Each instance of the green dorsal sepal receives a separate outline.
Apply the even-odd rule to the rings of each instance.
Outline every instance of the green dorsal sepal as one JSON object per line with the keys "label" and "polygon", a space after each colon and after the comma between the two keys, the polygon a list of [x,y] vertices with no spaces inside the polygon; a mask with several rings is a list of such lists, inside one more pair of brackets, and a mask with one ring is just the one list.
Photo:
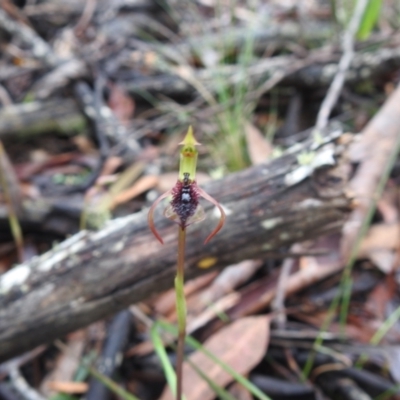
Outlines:
{"label": "green dorsal sepal", "polygon": [[179,180],[183,181],[185,172],[189,174],[189,178],[191,181],[195,181],[198,152],[195,146],[200,145],[196,140],[194,136],[192,127],[189,126],[187,133],[184,139],[180,144],[182,147],[180,153],[180,157]]}

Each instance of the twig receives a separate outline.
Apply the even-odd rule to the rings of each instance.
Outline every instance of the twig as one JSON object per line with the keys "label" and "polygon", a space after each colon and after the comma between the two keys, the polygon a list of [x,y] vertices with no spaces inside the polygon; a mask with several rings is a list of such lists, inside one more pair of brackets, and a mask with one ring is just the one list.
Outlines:
{"label": "twig", "polygon": [[99,159],[95,168],[87,179],[82,184],[67,188],[64,192],[70,193],[84,191],[90,188],[96,181],[100,174],[104,164],[109,154],[109,146],[104,127],[102,123],[104,115],[104,111],[102,114],[102,98],[103,80],[99,77],[95,83],[95,89],[93,92],[87,83],[80,82],[75,85],[75,92],[81,103],[86,116],[91,120],[99,147]]}
{"label": "twig", "polygon": [[284,78],[305,67],[312,64],[314,61],[313,57],[303,60],[294,61],[294,62],[281,69],[276,70],[255,92],[251,92],[245,96],[247,100],[256,100],[269,91],[283,80]]}
{"label": "twig", "polygon": [[23,243],[23,236],[20,224],[18,218],[21,214],[22,210],[22,195],[19,187],[19,183],[7,154],[4,148],[2,141],[0,141],[0,186],[3,192],[8,211],[8,216],[10,228],[17,249],[19,261],[24,262]]}
{"label": "twig", "polygon": [[[210,305],[225,295],[231,293],[239,286],[248,281],[263,264],[262,260],[245,260],[243,261],[228,267],[219,273],[212,283],[208,285],[206,289],[202,291],[199,302],[202,307]],[[195,321],[191,322],[195,324]]]}
{"label": "twig", "polygon": [[53,66],[58,63],[58,59],[52,49],[36,32],[28,26],[21,23],[11,18],[7,13],[0,9],[0,27],[7,31],[10,35],[14,35],[20,38],[23,42],[31,47],[33,55],[38,59],[44,61],[46,65]]}
{"label": "twig", "polygon": [[372,400],[372,398],[361,388],[351,379],[347,378],[339,378],[336,376],[328,373],[319,379],[319,382],[324,389],[329,393],[334,393],[344,400]]}
{"label": "twig", "polygon": [[83,106],[85,115],[95,124],[97,130],[102,131],[102,135],[107,136],[112,142],[116,142],[119,147],[127,149],[135,156],[140,152],[141,147],[129,134],[129,132],[125,126],[117,119],[114,113],[103,101],[103,91],[106,83],[105,78],[98,70],[97,74],[98,76],[95,82],[95,89],[94,93],[90,88],[89,85],[83,82],[79,82],[75,87],[75,91],[79,99]]}
{"label": "twig", "polygon": [[[108,330],[108,336],[101,357],[97,363],[97,370],[107,377],[111,379],[122,361],[122,352],[124,351],[129,335],[131,323],[131,314],[127,309],[118,313],[114,318]],[[101,400],[109,398],[109,389],[103,385],[103,383],[97,379],[93,379],[90,383],[89,391],[86,396],[86,400]]]}
{"label": "twig", "polygon": [[369,0],[358,0],[348,27],[343,38],[343,54],[338,65],[338,69],[325,97],[320,108],[317,118],[316,127],[316,131],[320,131],[327,126],[329,116],[339,97],[345,78],[346,73],[354,56],[354,38],[358,30],[360,23]]}
{"label": "twig", "polygon": [[0,103],[4,106],[9,106],[13,104],[13,102],[9,94],[5,88],[3,87],[5,86],[0,85]]}
{"label": "twig", "polygon": [[[284,329],[284,325],[286,321],[286,316],[284,312],[284,305],[286,290],[286,286],[293,267],[296,261],[296,258],[286,258],[283,263],[280,273],[277,285],[275,297],[272,303],[272,308],[276,313],[276,317],[275,319],[278,325],[279,329]],[[301,252],[301,247],[297,243],[291,247],[290,252]]]}
{"label": "twig", "polygon": [[45,398],[41,396],[38,392],[31,387],[29,385],[21,373],[18,367],[14,366],[16,367],[11,368],[10,373],[10,378],[14,387],[20,394],[24,399],[29,400],[45,400]]}
{"label": "twig", "polygon": [[46,350],[46,346],[42,345],[37,347],[34,349],[21,355],[1,364],[0,365],[0,381],[9,374],[12,368],[19,368],[32,360],[37,357]]}
{"label": "twig", "polygon": [[97,0],[86,0],[85,6],[81,16],[76,25],[75,26],[74,31],[77,36],[80,36],[85,31],[93,16],[96,9],[97,4]]}
{"label": "twig", "polygon": [[32,89],[36,99],[44,100],[52,95],[55,91],[67,86],[72,81],[80,79],[88,74],[87,66],[83,60],[76,58],[72,58],[57,66],[44,76],[36,81],[33,86]]}
{"label": "twig", "polygon": [[2,398],[4,400],[20,400],[20,398],[18,394],[13,390],[11,385],[10,384],[5,382],[1,382],[0,385],[0,398]]}

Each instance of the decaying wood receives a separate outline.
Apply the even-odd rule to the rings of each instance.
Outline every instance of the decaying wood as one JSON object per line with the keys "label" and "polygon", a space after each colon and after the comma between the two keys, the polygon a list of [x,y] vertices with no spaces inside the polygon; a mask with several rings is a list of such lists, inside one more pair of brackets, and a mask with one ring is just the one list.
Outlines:
{"label": "decaying wood", "polygon": [[[165,245],[159,244],[149,230],[146,219],[147,211],[115,220],[98,232],[81,232],[62,243],[49,252],[13,269],[0,277],[0,361],[39,345],[45,343],[122,309],[130,304],[147,298],[152,294],[172,287],[175,272],[177,237],[176,227],[163,217],[161,209],[157,211],[156,224],[164,239]],[[296,242],[339,230],[349,212],[349,200],[344,193],[347,182],[345,148],[340,130],[334,130],[317,143],[310,139],[306,147],[298,146],[276,160],[226,177],[222,180],[209,183],[204,188],[221,202],[226,211],[227,221],[221,232],[206,246],[202,242],[219,218],[215,210],[206,207],[208,219],[189,228],[187,251],[187,277],[193,277],[209,271],[198,267],[206,264],[215,268],[221,268],[246,259],[262,258],[272,251],[279,251]]]}
{"label": "decaying wood", "polygon": [[79,111],[77,103],[73,100],[53,99],[45,102],[35,102],[9,106],[0,109],[0,138],[17,135],[24,136],[28,136],[52,132],[57,132],[68,133],[81,131],[86,125],[85,117]]}

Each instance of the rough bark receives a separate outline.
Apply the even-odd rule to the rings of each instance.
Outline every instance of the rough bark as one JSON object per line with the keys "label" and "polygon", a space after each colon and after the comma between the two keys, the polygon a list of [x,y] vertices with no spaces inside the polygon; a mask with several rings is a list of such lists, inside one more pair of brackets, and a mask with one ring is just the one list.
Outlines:
{"label": "rough bark", "polygon": [[[147,298],[152,294],[172,287],[175,270],[177,243],[177,227],[162,217],[161,209],[156,214],[156,224],[165,241],[164,246],[157,242],[147,226],[147,211],[113,221],[99,232],[81,232],[62,243],[49,252],[17,267],[0,277],[0,361],[54,339],[122,309],[130,304]],[[221,232],[207,245],[201,244],[219,218],[208,206],[208,219],[189,228],[186,261],[187,277],[193,277],[205,272],[199,266],[205,259],[217,269],[245,259],[266,257],[268,253],[280,251],[292,243],[339,230],[348,214],[350,201],[344,194],[347,180],[345,147],[339,130],[326,136],[323,144],[310,140],[307,147],[300,147],[269,163],[227,176],[222,180],[212,182],[204,188],[221,202],[227,213],[227,221]]]}

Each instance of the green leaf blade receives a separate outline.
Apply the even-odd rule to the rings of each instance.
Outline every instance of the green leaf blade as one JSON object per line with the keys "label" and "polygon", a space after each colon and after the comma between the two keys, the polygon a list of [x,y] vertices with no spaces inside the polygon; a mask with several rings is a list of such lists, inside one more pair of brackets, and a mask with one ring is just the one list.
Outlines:
{"label": "green leaf blade", "polygon": [[357,39],[362,40],[367,39],[370,35],[379,18],[382,2],[381,0],[369,0],[368,4],[362,19],[359,29],[357,33]]}

